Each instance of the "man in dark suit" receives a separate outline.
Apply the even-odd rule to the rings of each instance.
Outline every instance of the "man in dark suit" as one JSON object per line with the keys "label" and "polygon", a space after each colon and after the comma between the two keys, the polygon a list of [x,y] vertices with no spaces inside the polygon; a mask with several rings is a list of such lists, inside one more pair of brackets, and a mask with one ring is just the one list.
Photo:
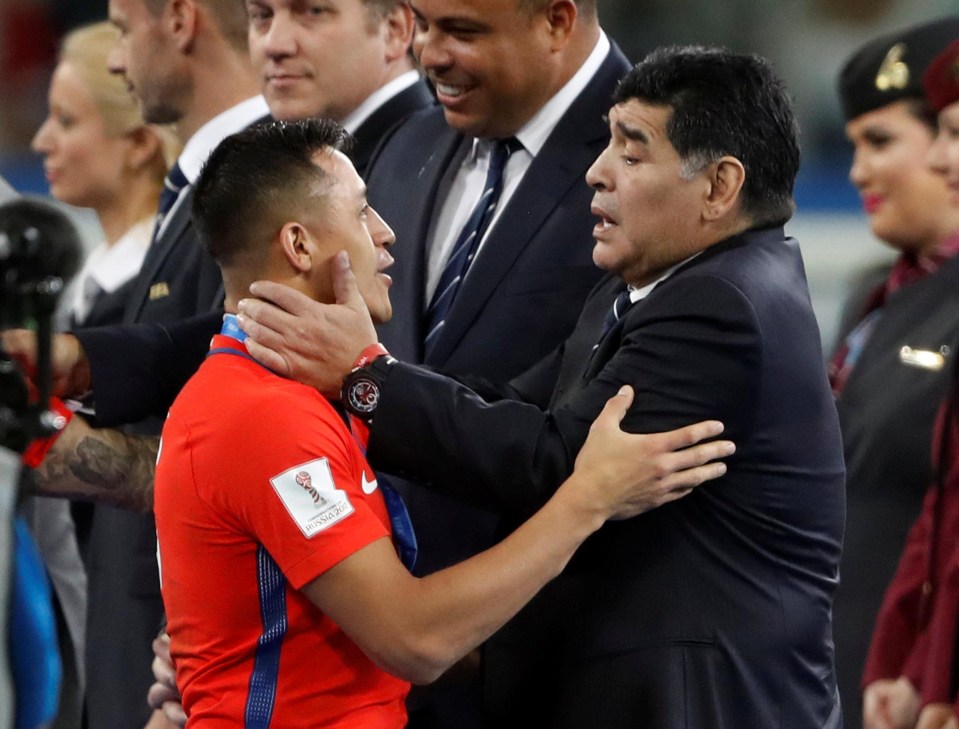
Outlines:
{"label": "man in dark suit", "polygon": [[[412,3],[418,26],[413,49],[434,86],[441,106],[415,114],[392,135],[374,158],[367,178],[371,202],[394,227],[400,246],[393,273],[394,318],[380,330],[383,341],[404,360],[428,364],[452,373],[475,375],[502,381],[514,377],[558,345],[570,333],[583,302],[600,275],[589,259],[589,190],[582,177],[608,140],[608,129],[602,119],[616,82],[629,67],[625,57],[600,29],[594,0],[543,1],[499,0],[482,4],[463,0],[417,0]],[[497,520],[490,512],[469,507],[398,481],[416,527],[420,550],[416,572],[424,575],[465,558],[494,543]],[[471,257],[441,317],[434,314],[434,303],[447,287],[446,269],[457,254],[456,242],[480,198],[497,142],[516,140],[503,170],[499,203],[478,235],[475,250],[461,254]]]}
{"label": "man in dark suit", "polygon": [[[405,359],[501,380],[518,374],[565,338],[598,274],[589,259],[589,190],[582,176],[609,138],[603,118],[616,83],[629,68],[625,58],[600,29],[594,1],[495,0],[481,4],[464,0],[415,0],[418,30],[413,47],[442,105],[421,112],[396,129],[374,159],[367,178],[372,202],[391,223],[403,248],[395,266],[392,294],[396,315],[381,331],[384,342]],[[428,341],[431,306],[455,239],[480,193],[495,141],[516,140],[505,167],[501,197],[459,286],[438,333]],[[458,36],[471,33],[469,43]],[[526,336],[535,327],[537,337]]]}
{"label": "man in dark suit", "polygon": [[562,348],[504,388],[483,385],[480,394],[451,379],[379,354],[367,313],[342,267],[338,284],[340,306],[321,306],[274,284],[256,283],[253,291],[281,308],[254,299],[239,303],[250,352],[268,366],[333,393],[343,387],[344,405],[371,421],[369,456],[373,465],[520,518],[540,505],[562,480],[603,401],[625,382],[638,392],[625,427],[652,432],[708,416],[723,419],[738,450],[726,476],[683,501],[603,529],[542,598],[531,604],[516,631],[486,656],[489,673],[513,702],[500,708],[496,726],[807,729],[841,726],[829,622],[844,518],[842,447],[799,251],[781,228],[792,212],[791,191],[799,159],[796,125],[783,87],[764,61],[719,50],[672,48],[653,53],[623,80],[610,113],[611,142],[589,171],[595,217],[593,260],[611,274],[589,298],[576,328]]}
{"label": "man in dark suit", "polygon": [[[375,155],[367,176],[371,203],[391,222],[399,242],[391,293],[395,315],[381,330],[382,341],[406,361],[429,364],[448,372],[507,381],[553,349],[570,333],[583,302],[600,275],[589,259],[590,216],[585,172],[609,138],[603,118],[617,80],[629,69],[625,57],[600,29],[594,0],[496,0],[480,3],[469,0],[412,0],[418,29],[412,46],[441,104],[414,115],[393,133]],[[415,572],[421,576],[463,560],[496,542],[498,518],[488,510],[468,506],[394,478],[411,513],[420,549]],[[451,278],[443,274],[456,258],[456,242],[480,199],[497,143],[515,139],[503,171],[498,205],[477,235],[473,259],[465,268],[442,318],[434,313],[434,305]],[[410,726],[468,729],[478,712],[479,689],[472,689],[475,700],[457,695],[471,690],[460,672],[461,685],[431,687],[431,697],[410,696]],[[428,336],[440,318],[443,322],[435,336]]]}
{"label": "man in dark suit", "polygon": [[409,52],[413,29],[413,16],[409,5],[404,0],[341,0],[321,13],[315,13],[311,5],[281,0],[254,0],[249,3],[249,50],[273,118],[286,121],[316,117],[337,120],[355,137],[350,155],[356,169],[363,178],[375,148],[391,129],[412,113],[433,104],[433,96],[415,68]]}

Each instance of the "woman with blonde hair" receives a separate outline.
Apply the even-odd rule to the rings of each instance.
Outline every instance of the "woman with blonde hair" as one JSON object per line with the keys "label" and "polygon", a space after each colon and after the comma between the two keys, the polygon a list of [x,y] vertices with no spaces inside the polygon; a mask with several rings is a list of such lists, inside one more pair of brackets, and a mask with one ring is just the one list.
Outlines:
{"label": "woman with blonde hair", "polygon": [[[91,208],[97,214],[104,237],[90,252],[66,299],[72,328],[120,322],[129,292],[150,244],[167,165],[175,159],[180,147],[171,130],[144,124],[137,102],[122,77],[109,72],[106,59],[118,38],[118,30],[105,21],[76,29],[65,37],[49,87],[49,114],[33,139],[32,148],[44,156],[44,171],[53,197],[72,206]],[[68,501],[33,498],[23,504],[22,511],[32,528],[54,588],[64,672],[59,714],[53,729],[79,729],[82,721],[85,677],[84,666],[87,582],[78,547],[97,532],[94,506],[80,503],[73,505],[75,526]]]}
{"label": "woman with blonde hair", "polygon": [[156,215],[157,203],[169,163],[177,156],[178,143],[170,130],[144,124],[136,102],[122,77],[109,72],[106,59],[118,36],[118,30],[105,21],[74,30],[65,38],[49,89],[49,115],[33,139],[32,147],[44,156],[44,169],[52,196],[73,206],[93,208],[97,215],[105,237],[89,255],[75,287],[71,310],[73,324],[103,324],[120,319],[124,297],[120,287],[137,274],[150,241]]}

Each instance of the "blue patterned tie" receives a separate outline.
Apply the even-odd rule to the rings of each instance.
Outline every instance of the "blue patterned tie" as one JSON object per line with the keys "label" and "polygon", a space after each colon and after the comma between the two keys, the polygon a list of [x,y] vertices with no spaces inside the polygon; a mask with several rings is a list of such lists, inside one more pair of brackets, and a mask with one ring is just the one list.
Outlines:
{"label": "blue patterned tie", "polygon": [[425,319],[427,334],[425,338],[425,348],[428,355],[445,323],[446,318],[486,230],[494,214],[503,186],[503,172],[510,155],[523,145],[513,137],[507,139],[497,140],[492,143],[489,167],[483,193],[471,213],[451,251],[441,275],[432,300],[426,310]]}
{"label": "blue patterned tie", "polygon": [[172,208],[182,190],[189,182],[177,162],[171,168],[166,175],[159,200],[156,221],[151,241],[156,240],[165,218]]}

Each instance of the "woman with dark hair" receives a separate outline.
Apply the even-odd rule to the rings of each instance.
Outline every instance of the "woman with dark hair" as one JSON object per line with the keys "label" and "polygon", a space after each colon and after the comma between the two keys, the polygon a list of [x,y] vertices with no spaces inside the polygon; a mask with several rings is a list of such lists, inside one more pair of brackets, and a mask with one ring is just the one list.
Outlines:
{"label": "woman with dark hair", "polygon": [[[885,589],[894,572],[910,525],[919,513],[924,492],[932,477],[929,455],[935,411],[948,389],[952,367],[951,348],[959,338],[959,206],[953,205],[943,180],[924,163],[935,135],[935,116],[922,92],[922,74],[934,56],[959,35],[959,17],[949,17],[877,38],[857,50],[844,65],[839,78],[839,94],[855,154],[849,177],[859,191],[872,233],[900,255],[881,283],[847,305],[851,320],[831,362],[830,375],[843,432],[847,477],[847,522],[839,585],[834,606],[834,633],[840,690],[847,726],[860,727],[863,668],[873,627]],[[912,696],[915,690],[901,681],[866,686],[866,697],[891,690]],[[865,726],[884,726],[873,722],[867,711]]]}

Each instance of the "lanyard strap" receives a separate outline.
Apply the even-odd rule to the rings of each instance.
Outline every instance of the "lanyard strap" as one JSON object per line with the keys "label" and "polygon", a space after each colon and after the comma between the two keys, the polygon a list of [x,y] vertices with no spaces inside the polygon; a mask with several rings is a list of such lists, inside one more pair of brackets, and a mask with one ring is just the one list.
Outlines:
{"label": "lanyard strap", "polygon": [[[402,563],[412,572],[417,557],[418,546],[414,528],[407,508],[400,494],[385,476],[375,472],[376,479],[384,500],[390,519],[393,535],[394,544]],[[344,413],[349,429],[362,453],[366,457],[366,447],[353,428],[352,417]]]}

